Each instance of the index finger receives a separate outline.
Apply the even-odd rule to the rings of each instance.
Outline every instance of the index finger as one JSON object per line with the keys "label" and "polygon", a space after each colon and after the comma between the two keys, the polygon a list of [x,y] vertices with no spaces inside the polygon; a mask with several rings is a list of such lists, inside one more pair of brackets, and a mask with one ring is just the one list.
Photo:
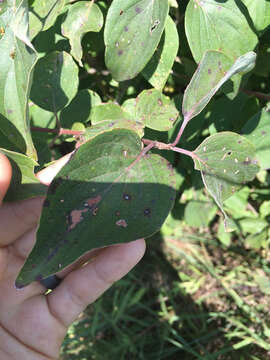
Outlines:
{"label": "index finger", "polygon": [[6,156],[1,153],[0,154],[0,205],[6,193],[10,183],[11,179],[12,172],[12,168],[10,163]]}
{"label": "index finger", "polygon": [[[19,237],[29,230],[36,226],[40,215],[44,198],[39,197],[11,203],[5,203],[0,210],[0,247],[6,246],[15,241]],[[52,180],[59,171],[68,161],[71,155],[72,154],[68,154],[57,161],[50,166],[39,172],[36,176],[43,184],[49,185]],[[0,173],[3,172],[0,166]]]}

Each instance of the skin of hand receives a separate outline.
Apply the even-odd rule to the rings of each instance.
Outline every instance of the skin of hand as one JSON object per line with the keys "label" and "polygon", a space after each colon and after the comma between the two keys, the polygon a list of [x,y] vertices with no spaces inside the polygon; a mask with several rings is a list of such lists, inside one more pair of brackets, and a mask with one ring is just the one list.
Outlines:
{"label": "skin of hand", "polygon": [[[39,360],[58,359],[60,348],[68,327],[88,305],[93,302],[116,281],[129,272],[143,256],[145,249],[145,241],[141,239],[128,243],[116,245],[93,251],[87,254],[77,262],[57,274],[62,280],[59,286],[45,296],[46,289],[38,282],[34,282],[21,290],[17,290],[14,285],[15,279],[27,256],[33,247],[35,240],[35,233],[44,198],[37,198],[11,203],[1,204],[9,185],[12,174],[11,166],[7,158],[0,153],[0,290],[0,360],[22,359],[29,360]],[[37,174],[37,178],[43,183],[49,185],[55,175],[68,160],[69,154]]]}

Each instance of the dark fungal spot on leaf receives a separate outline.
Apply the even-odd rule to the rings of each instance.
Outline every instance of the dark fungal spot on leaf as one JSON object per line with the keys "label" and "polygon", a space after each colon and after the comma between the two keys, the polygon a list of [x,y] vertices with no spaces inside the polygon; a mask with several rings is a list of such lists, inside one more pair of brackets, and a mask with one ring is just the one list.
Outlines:
{"label": "dark fungal spot on leaf", "polygon": [[129,29],[126,25],[124,28],[125,33],[126,31],[127,33]]}
{"label": "dark fungal spot on leaf", "polygon": [[49,207],[50,203],[50,202],[47,198],[43,203],[43,207]]}
{"label": "dark fungal spot on leaf", "polygon": [[146,216],[150,216],[151,212],[152,211],[148,208],[144,209],[144,215]]}
{"label": "dark fungal spot on leaf", "polygon": [[120,211],[117,210],[115,213],[115,214],[118,218],[120,215]]}
{"label": "dark fungal spot on leaf", "polygon": [[266,133],[266,131],[262,130],[261,133],[261,135],[265,135]]}
{"label": "dark fungal spot on leaf", "polygon": [[124,193],[123,195],[123,199],[126,200],[130,201],[132,197],[131,196],[131,195]]}
{"label": "dark fungal spot on leaf", "polygon": [[124,11],[122,9],[119,14],[121,16],[122,15]]}
{"label": "dark fungal spot on leaf", "polygon": [[123,50],[119,50],[118,53],[119,57],[120,56],[123,54]]}
{"label": "dark fungal spot on leaf", "polygon": [[238,140],[238,144],[241,144],[243,142],[240,140]]}
{"label": "dark fungal spot on leaf", "polygon": [[154,30],[155,32],[155,30],[158,26],[160,24],[160,20],[155,20],[150,30],[151,35]]}
{"label": "dark fungal spot on leaf", "polygon": [[211,69],[208,69],[208,73],[209,75],[213,72],[212,71]]}
{"label": "dark fungal spot on leaf", "polygon": [[232,153],[232,151],[228,151],[227,154],[229,157]]}
{"label": "dark fungal spot on leaf", "polygon": [[141,13],[142,9],[140,7],[136,7],[135,10],[135,11],[137,14]]}

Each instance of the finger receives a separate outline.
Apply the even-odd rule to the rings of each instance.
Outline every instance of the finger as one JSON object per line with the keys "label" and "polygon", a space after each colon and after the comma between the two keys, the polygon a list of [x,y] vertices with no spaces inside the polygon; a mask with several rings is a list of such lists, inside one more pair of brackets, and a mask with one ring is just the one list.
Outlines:
{"label": "finger", "polygon": [[[40,198],[29,199],[17,202],[8,203],[4,204],[0,211],[0,247],[5,246],[11,243],[28,231],[36,226],[39,219],[44,199],[40,197]],[[58,160],[52,165],[41,171],[36,175],[39,180],[44,183],[48,185],[59,171],[67,162],[72,154],[69,154]]]}
{"label": "finger", "polygon": [[142,239],[131,242],[108,247],[104,249],[93,261],[69,274],[56,289],[51,292],[48,296],[48,305],[51,312],[59,321],[67,327],[71,322],[75,320],[88,304],[93,302],[115,282],[128,273],[139,261],[142,257],[145,251],[145,241]]}
{"label": "finger", "polygon": [[11,178],[12,172],[12,168],[10,163],[6,156],[1,153],[0,154],[0,204],[1,204],[4,197],[9,186]]}

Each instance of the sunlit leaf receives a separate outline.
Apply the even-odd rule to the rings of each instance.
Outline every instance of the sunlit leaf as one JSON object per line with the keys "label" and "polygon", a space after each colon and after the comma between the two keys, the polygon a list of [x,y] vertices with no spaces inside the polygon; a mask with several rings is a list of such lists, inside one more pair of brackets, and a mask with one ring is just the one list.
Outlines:
{"label": "sunlit leaf", "polygon": [[145,66],[153,54],[160,40],[165,24],[169,9],[168,0],[114,0],[110,6],[106,20],[105,27],[104,37],[106,49],[105,56],[105,61],[108,68],[111,72],[114,79],[120,81],[131,79],[135,77]]}
{"label": "sunlit leaf", "polygon": [[51,27],[54,23],[56,19],[63,9],[65,4],[66,0],[48,0],[44,1],[38,0],[34,0],[31,5],[29,10],[30,10],[29,18],[30,26],[30,38],[33,39],[40,31],[44,31]]}
{"label": "sunlit leaf", "polygon": [[233,60],[249,51],[253,50],[257,43],[257,37],[251,28],[245,16],[239,7],[239,2],[234,0],[219,1],[213,0],[205,0],[201,1],[195,0],[190,0],[185,15],[185,27],[187,39],[195,61],[198,62],[202,59],[204,53],[209,50],[217,50],[222,52],[232,60]]}
{"label": "sunlit leaf", "polygon": [[8,5],[0,12],[0,25],[1,29],[0,48],[0,109],[1,132],[7,137],[9,141],[15,145],[21,152],[25,153],[36,160],[36,152],[34,148],[30,132],[30,124],[28,112],[28,103],[32,71],[37,58],[36,53],[29,40],[28,35],[28,18],[27,1],[20,1],[16,6]]}
{"label": "sunlit leaf", "polygon": [[165,27],[165,29],[159,44],[153,56],[142,72],[143,76],[148,80],[151,85],[157,89],[162,90],[167,80],[171,70],[177,54],[179,45],[179,41],[177,28],[174,22],[170,16],[168,16]]}
{"label": "sunlit leaf", "polygon": [[44,196],[46,193],[46,186],[40,183],[37,179],[34,174],[34,167],[38,165],[34,160],[22,154],[0,148],[0,152],[8,157],[11,163],[12,167],[12,179],[6,196],[4,201],[14,201],[21,200],[38,196]]}
{"label": "sunlit leaf", "polygon": [[245,73],[251,70],[255,65],[256,55],[254,52],[250,52],[240,57],[233,63],[231,61],[226,55],[217,51],[207,51],[204,56],[185,91],[183,101],[182,110],[186,123],[201,112],[209,102],[214,95],[226,81],[230,79],[234,75],[240,73]]}
{"label": "sunlit leaf", "polygon": [[259,169],[258,162],[255,156],[255,148],[247,139],[235,133],[229,132],[220,132],[205,139],[193,153],[198,157],[194,159],[196,169],[201,171],[202,178],[205,186],[208,191],[212,196],[224,214],[226,230],[230,231],[234,230],[233,224],[225,212],[223,206],[223,201],[232,195],[244,184],[254,178]]}
{"label": "sunlit leaf", "polygon": [[81,40],[84,34],[91,31],[94,32],[99,32],[103,25],[103,15],[99,7],[91,1],[81,1],[76,3],[69,6],[67,15],[61,27],[63,35],[69,39],[71,47],[71,54],[79,63],[82,67],[81,57],[82,59],[82,51]]}
{"label": "sunlit leaf", "polygon": [[163,95],[161,91],[154,89],[149,90],[145,90],[137,97],[135,111],[135,117],[141,122],[145,124],[145,126],[155,130],[164,131],[168,131],[173,125],[177,118],[179,113],[174,104],[167,96]]}
{"label": "sunlit leaf", "polygon": [[260,165],[262,169],[270,169],[270,111],[262,110],[251,118],[248,121],[242,130],[242,134],[255,146],[256,150],[256,156],[259,161]]}

